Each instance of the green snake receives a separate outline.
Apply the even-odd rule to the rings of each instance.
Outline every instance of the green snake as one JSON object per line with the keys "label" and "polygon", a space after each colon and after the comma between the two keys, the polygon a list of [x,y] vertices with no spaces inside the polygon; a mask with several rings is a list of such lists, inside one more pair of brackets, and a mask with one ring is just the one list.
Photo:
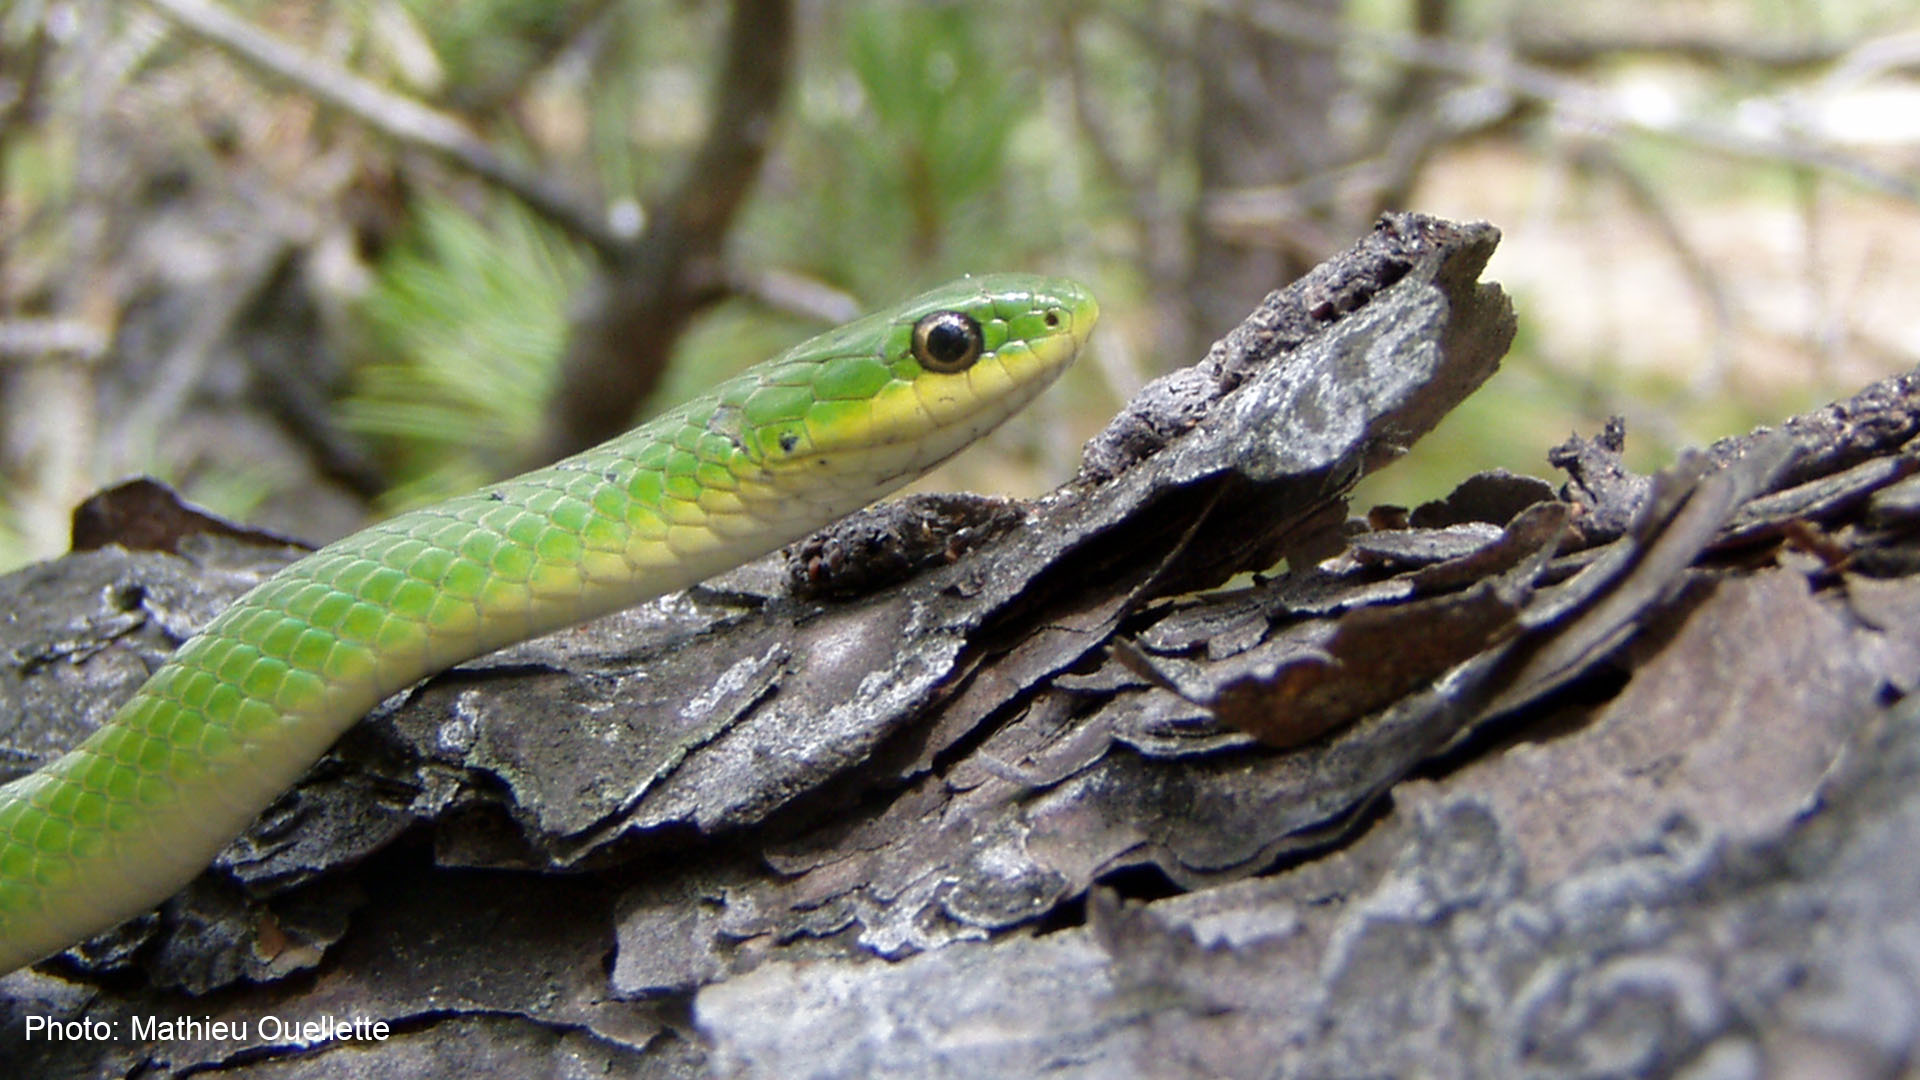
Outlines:
{"label": "green snake", "polygon": [[485,652],[680,589],[795,540],[881,496],[959,451],[1027,403],[1072,360],[1098,316],[1097,303],[1075,282],[1027,275],[987,275],[954,282],[816,337],[621,436],[548,467],[377,524],[307,555],[253,588],[177,650],[111,719],[65,756],[0,788],[0,974],[27,965],[154,906],[183,886],[374,704],[425,676]]}

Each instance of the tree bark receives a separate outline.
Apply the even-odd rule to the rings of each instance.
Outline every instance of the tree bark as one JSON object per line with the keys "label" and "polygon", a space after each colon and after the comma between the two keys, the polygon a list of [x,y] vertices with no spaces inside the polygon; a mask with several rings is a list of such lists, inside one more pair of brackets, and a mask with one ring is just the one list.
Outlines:
{"label": "tree bark", "polygon": [[[941,501],[859,519],[799,548],[794,569],[763,561],[657,603],[457,667],[383,704],[185,893],[115,937],[1,983],[0,1061],[13,1076],[323,1069],[334,1076],[579,1070],[626,1076],[1664,1075],[1701,1061],[1899,1067],[1916,1049],[1905,1001],[1919,797],[1920,534],[1920,373],[1684,459],[1637,484],[1618,462],[1619,434],[1558,449],[1569,483],[1484,473],[1434,504],[1347,520],[1345,494],[1362,474],[1398,456],[1493,371],[1514,330],[1507,298],[1477,277],[1498,236],[1492,228],[1400,215],[1262,305],[1197,364],[1153,384],[1092,444],[1077,478],[1025,508]],[[0,715],[23,718],[5,742],[25,768],[101,717],[175,641],[291,553],[232,535],[187,535],[167,554],[104,547],[2,578]],[[352,1053],[267,1033],[263,1024],[389,1024],[385,1038],[348,1032]],[[111,1041],[27,1039],[34,1017],[115,1024]],[[950,526],[965,539],[894,559],[886,540]],[[825,583],[849,561],[916,570]],[[1285,557],[1293,569],[1206,592]],[[233,1027],[153,1029],[179,1017]]]}

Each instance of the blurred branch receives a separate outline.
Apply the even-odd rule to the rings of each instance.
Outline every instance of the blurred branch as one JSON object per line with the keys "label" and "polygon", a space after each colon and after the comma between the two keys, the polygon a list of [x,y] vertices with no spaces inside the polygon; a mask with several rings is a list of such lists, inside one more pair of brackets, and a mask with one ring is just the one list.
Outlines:
{"label": "blurred branch", "polygon": [[18,462],[10,497],[30,556],[56,553],[65,539],[67,510],[88,487],[99,427],[96,396],[97,358],[111,348],[121,305],[111,283],[114,170],[108,108],[126,72],[112,64],[113,38],[105,0],[88,0],[76,5],[75,32],[65,47],[71,49],[77,69],[89,75],[74,91],[73,163],[70,195],[58,218],[63,246],[58,274],[47,284],[53,321],[69,324],[63,335],[88,345],[75,326],[95,329],[102,352],[80,349],[41,354],[58,362],[26,364],[4,402],[6,434],[16,442],[2,450]]}
{"label": "blurred branch", "polygon": [[1495,44],[1478,45],[1362,30],[1288,4],[1269,3],[1249,6],[1237,0],[1188,0],[1197,9],[1240,21],[1256,31],[1324,50],[1358,49],[1384,56],[1402,64],[1455,76],[1463,81],[1490,83],[1520,98],[1548,105],[1566,118],[1604,130],[1631,131],[1730,156],[1775,163],[1788,162],[1838,174],[1875,190],[1920,204],[1920,178],[1888,172],[1827,144],[1803,138],[1756,136],[1722,125],[1692,119],[1661,125],[1634,118],[1593,86],[1516,61],[1511,49]]}
{"label": "blurred branch", "polygon": [[[1179,355],[1186,346],[1191,319],[1184,291],[1193,257],[1193,239],[1189,232],[1190,208],[1182,198],[1169,198],[1166,173],[1176,168],[1165,154],[1150,155],[1138,168],[1130,164],[1120,146],[1122,126],[1094,83],[1098,65],[1088,61],[1080,33],[1087,13],[1068,4],[1057,21],[1058,55],[1075,123],[1100,170],[1127,196],[1133,218],[1141,227],[1141,264],[1147,276],[1147,293],[1163,299],[1152,308],[1154,350],[1165,355]],[[1183,129],[1183,122],[1194,110],[1181,108],[1179,102],[1193,99],[1192,73],[1200,61],[1174,28],[1149,20],[1154,15],[1165,21],[1168,12],[1156,8],[1152,13],[1133,16],[1115,9],[1100,13],[1133,36],[1144,51],[1165,58],[1163,84],[1145,117],[1128,116],[1126,124],[1147,124],[1162,145],[1181,145],[1193,139],[1193,131]],[[1116,400],[1129,400],[1145,380],[1143,373],[1125,365],[1126,350],[1118,346],[1116,336],[1092,356]]]}
{"label": "blurred branch", "polygon": [[[1201,193],[1310,182],[1337,166],[1346,151],[1336,125],[1344,84],[1338,52],[1303,45],[1276,34],[1251,33],[1238,14],[1209,12],[1194,20],[1196,51],[1204,60],[1195,67],[1198,121],[1193,146],[1194,179]],[[1287,237],[1280,243],[1256,246],[1234,243],[1194,221],[1188,224],[1193,244],[1193,269],[1184,289],[1188,298],[1187,355],[1204,348],[1221,326],[1231,325],[1277,281],[1293,280],[1339,246],[1339,238],[1365,226],[1366,221],[1327,199],[1315,199],[1319,213],[1275,223],[1275,231]],[[1339,24],[1342,0],[1292,0],[1293,5],[1313,8],[1319,21]]]}
{"label": "blurred branch", "polygon": [[[1084,59],[1077,31],[1078,13],[1069,9],[1058,24],[1058,50],[1075,122],[1097,166],[1126,197],[1141,231],[1142,266],[1147,275],[1149,296],[1179,297],[1178,283],[1184,279],[1191,248],[1180,213],[1161,196],[1159,179],[1151,167],[1131,168],[1121,152],[1111,113],[1092,84],[1092,72]],[[1122,402],[1133,398],[1147,378],[1131,364],[1123,335],[1107,339],[1107,347],[1093,351],[1093,370],[1101,376],[1111,397]],[[1155,305],[1153,338],[1170,354],[1182,346],[1187,322],[1171,303]],[[1155,118],[1165,130],[1164,115]]]}
{"label": "blurred branch", "polygon": [[[36,112],[40,110],[46,93],[46,73],[52,45],[43,19],[35,19],[23,40],[17,43],[7,40],[5,28],[0,25],[0,204],[7,200],[11,187],[9,170],[14,157],[11,151],[17,141],[27,136]],[[13,314],[17,293],[24,285],[15,278],[13,243],[27,231],[26,215],[0,214],[0,320]],[[7,354],[4,347],[0,347],[0,358]]]}
{"label": "blurred branch", "polygon": [[[0,38],[0,84],[0,193],[7,190],[6,168],[9,156],[3,151],[15,132],[24,128],[43,95],[43,77],[50,46],[43,21],[36,21],[19,48],[9,48],[4,38]],[[4,259],[10,226],[0,227],[0,259]],[[0,295],[0,312],[5,310],[6,298]]]}
{"label": "blurred branch", "polygon": [[586,204],[542,176],[506,158],[454,118],[317,59],[207,0],[146,0],[151,5],[186,30],[261,71],[288,82],[322,102],[343,111],[399,143],[426,150],[509,191],[551,222],[588,242],[610,258],[627,249],[631,241],[610,229],[600,208]]}
{"label": "blurred branch", "polygon": [[602,52],[607,44],[609,16],[615,6],[615,0],[586,0],[562,6],[562,25],[550,33],[522,39],[522,44],[530,46],[534,52],[525,67],[516,77],[490,89],[482,85],[478,94],[464,97],[457,103],[463,113],[484,116],[509,107],[527,92],[529,84],[546,72],[557,62],[567,62],[572,56],[589,56]]}
{"label": "blurred branch", "polygon": [[[1420,172],[1434,150],[1443,141],[1446,125],[1438,114],[1446,80],[1436,72],[1405,66],[1391,92],[1386,96],[1379,114],[1391,126],[1375,140],[1383,166],[1383,181],[1363,216],[1370,220],[1382,212],[1407,205]],[[1414,30],[1424,40],[1451,36],[1454,5],[1447,0],[1418,0],[1413,4]]]}
{"label": "blurred branch", "polygon": [[1864,81],[1891,72],[1911,72],[1920,66],[1920,30],[1868,40],[1847,50],[1827,78],[1829,85]]}
{"label": "blurred branch", "polygon": [[291,236],[275,230],[259,230],[225,253],[220,276],[204,283],[189,317],[147,376],[141,397],[119,418],[112,435],[121,460],[136,460],[141,446],[155,445],[163,430],[181,421],[218,357],[220,343],[231,338],[233,329],[249,303],[256,299],[295,242]]}
{"label": "blurred branch", "polygon": [[1116,125],[1092,84],[1090,73],[1082,55],[1076,32],[1081,13],[1068,9],[1059,25],[1060,56],[1076,120],[1100,169],[1128,193],[1136,213],[1146,220],[1158,216],[1151,194],[1156,180],[1147,169],[1132,169],[1119,150]]}
{"label": "blurred branch", "polygon": [[[1233,243],[1284,247],[1299,257],[1320,249],[1333,235],[1329,229],[1312,227],[1312,223],[1342,202],[1378,205],[1388,200],[1388,193],[1406,182],[1402,172],[1413,151],[1389,145],[1381,154],[1317,172],[1292,183],[1241,187],[1207,193],[1201,198],[1200,220],[1214,235]],[[1410,125],[1404,129],[1409,138],[1444,134],[1445,128]]]}
{"label": "blurred branch", "polygon": [[0,361],[36,359],[55,354],[64,354],[88,361],[96,360],[105,353],[110,343],[109,336],[98,327],[79,319],[19,317],[0,319]]}
{"label": "blurred branch", "polygon": [[671,192],[653,212],[643,234],[588,290],[574,324],[545,431],[528,464],[542,464],[614,436],[625,429],[662,374],[675,342],[696,311],[725,296],[730,282],[722,257],[723,241],[766,155],[788,77],[792,47],[792,9],[788,0],[735,0],[724,46],[725,58],[715,83],[717,98],[704,139]]}
{"label": "blurred branch", "polygon": [[1575,158],[1578,166],[1611,177],[1671,250],[1681,270],[1697,292],[1715,327],[1708,361],[1694,378],[1692,388],[1697,397],[1719,393],[1732,363],[1732,344],[1737,312],[1731,292],[1708,256],[1694,243],[1658,188],[1623,161],[1612,149],[1601,144],[1587,144]]}
{"label": "blurred branch", "polygon": [[1718,66],[1738,65],[1790,72],[1817,69],[1831,64],[1850,53],[1851,46],[1830,42],[1783,40],[1770,41],[1663,30],[1618,29],[1608,33],[1571,35],[1560,29],[1523,25],[1513,38],[1514,52],[1532,62],[1551,67],[1581,67],[1626,55],[1675,57]]}
{"label": "blurred branch", "polygon": [[861,306],[857,298],[812,276],[793,271],[771,268],[751,269],[729,265],[725,274],[726,287],[734,294],[752,299],[772,310],[831,325],[847,322],[861,315]]}
{"label": "blurred branch", "polygon": [[[1201,198],[1200,220],[1215,235],[1231,242],[1283,248],[1309,261],[1337,244],[1336,231],[1407,203],[1421,170],[1437,146],[1504,118],[1510,110],[1466,120],[1442,112],[1440,104],[1447,80],[1432,70],[1408,65],[1374,110],[1381,129],[1362,140],[1364,147],[1352,159],[1284,184],[1245,186],[1211,192]],[[1419,0],[1414,9],[1415,26],[1423,38],[1438,38],[1448,33],[1450,8],[1441,0]],[[1341,222],[1335,227],[1314,227],[1315,222]]]}

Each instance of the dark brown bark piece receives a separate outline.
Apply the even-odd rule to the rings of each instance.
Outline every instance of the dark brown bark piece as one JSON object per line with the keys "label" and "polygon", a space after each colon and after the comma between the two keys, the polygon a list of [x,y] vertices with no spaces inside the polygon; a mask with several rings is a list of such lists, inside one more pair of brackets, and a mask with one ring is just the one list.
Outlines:
{"label": "dark brown bark piece", "polygon": [[188,502],[168,486],[149,477],[140,477],[97,492],[78,505],[72,515],[71,551],[93,551],[112,543],[128,549],[177,553],[184,538],[199,535],[225,536],[270,547],[310,548],[300,541],[265,530],[235,523]]}
{"label": "dark brown bark piece", "polygon": [[1612,416],[1599,436],[1589,440],[1576,434],[1547,453],[1549,463],[1571,475],[1563,495],[1578,509],[1575,524],[1587,545],[1606,542],[1624,534],[1647,498],[1648,478],[1633,473],[1620,457],[1625,445],[1624,420]]}

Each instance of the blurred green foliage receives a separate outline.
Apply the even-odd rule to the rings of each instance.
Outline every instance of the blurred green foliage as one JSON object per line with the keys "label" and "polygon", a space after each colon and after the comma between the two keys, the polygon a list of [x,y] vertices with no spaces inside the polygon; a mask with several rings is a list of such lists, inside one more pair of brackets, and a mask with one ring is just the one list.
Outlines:
{"label": "blurred green foliage", "polygon": [[[1078,219],[1081,207],[1048,187],[1049,174],[1071,150],[1069,138],[1045,112],[1036,74],[1042,59],[1032,35],[1007,34],[1002,5],[935,5],[884,3],[840,8],[802,44],[802,65],[776,160],[737,235],[749,257],[801,268],[871,303],[884,302],[965,272],[1037,266],[1059,258],[1064,222]],[[1018,137],[1038,127],[1054,152],[1035,157],[1015,153]]]}
{"label": "blurred green foliage", "polygon": [[[871,207],[886,207],[903,219],[884,223],[884,230],[905,241],[892,247],[925,264],[937,265],[950,237],[1021,235],[1008,229],[978,228],[1005,218],[1007,200],[993,198],[1002,188],[1007,146],[1015,124],[1033,110],[1035,101],[1027,66],[1003,64],[982,44],[977,8],[914,6],[905,7],[867,6],[850,13],[846,41],[847,63],[859,82],[865,112],[876,122],[865,138],[848,129],[833,133],[848,149],[849,170],[875,179]],[[871,274],[872,251],[844,251],[845,269]],[[827,232],[842,235],[860,232],[843,219]]]}
{"label": "blurred green foliage", "polygon": [[410,231],[381,260],[377,281],[360,306],[371,358],[358,369],[358,391],[343,404],[343,418],[350,427],[382,441],[403,481],[389,497],[393,505],[405,505],[495,479],[535,433],[566,338],[568,302],[587,271],[584,254],[511,200],[492,200],[486,219],[475,217],[442,198],[417,199]]}

